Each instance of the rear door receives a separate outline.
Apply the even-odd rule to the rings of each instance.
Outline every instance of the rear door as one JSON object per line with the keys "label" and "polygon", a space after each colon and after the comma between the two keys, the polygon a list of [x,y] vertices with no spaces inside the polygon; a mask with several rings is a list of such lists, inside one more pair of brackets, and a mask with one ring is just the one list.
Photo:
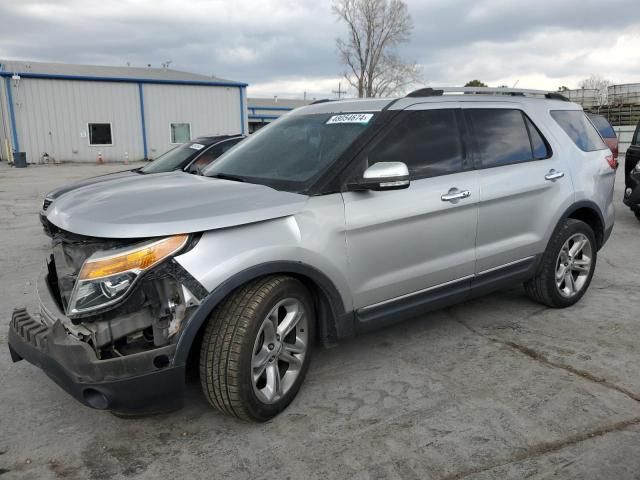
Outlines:
{"label": "rear door", "polygon": [[634,188],[636,184],[632,184],[629,180],[629,176],[632,170],[640,161],[640,122],[638,125],[633,136],[631,145],[627,149],[625,157],[625,185],[628,189],[628,187]]}
{"label": "rear door", "polygon": [[[432,109],[406,110],[399,114],[385,135],[366,150],[359,159],[354,178],[360,176],[366,167],[378,162],[398,161],[406,163],[410,171],[411,183],[407,189],[388,191],[344,192],[344,197],[349,263],[349,274],[356,308],[372,307],[415,295],[436,286],[468,280],[466,291],[474,270],[478,191],[477,172],[472,171],[472,163],[465,147],[460,129],[462,123],[461,110],[457,108]],[[450,192],[466,192],[461,199],[442,200]]]}
{"label": "rear door", "polygon": [[573,199],[573,189],[568,166],[562,156],[554,151],[549,140],[517,104],[501,103],[491,104],[483,103],[464,107],[465,116],[475,141],[477,167],[479,171],[480,195],[478,221],[476,274],[480,283],[484,274],[499,279],[502,274],[512,274],[520,268],[525,270],[533,264],[534,256],[543,252],[545,248],[545,236],[551,224],[555,224],[558,212],[569,206]]}

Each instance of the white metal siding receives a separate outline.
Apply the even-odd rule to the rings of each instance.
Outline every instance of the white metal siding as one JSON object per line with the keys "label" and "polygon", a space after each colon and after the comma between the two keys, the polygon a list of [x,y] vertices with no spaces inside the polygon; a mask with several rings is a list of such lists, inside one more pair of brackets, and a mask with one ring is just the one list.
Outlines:
{"label": "white metal siding", "polygon": [[[95,161],[98,153],[102,153],[104,161],[124,161],[126,151],[130,160],[142,159],[143,154],[142,131],[139,104],[138,89],[137,84],[108,82],[34,79],[22,78],[18,87],[12,90],[20,148],[27,153],[27,161],[36,163],[44,152],[61,161]],[[108,146],[89,146],[88,123],[112,123],[112,144]]]}
{"label": "white metal siding", "polygon": [[191,137],[221,134],[238,134],[242,132],[241,117],[240,89],[236,87],[143,84],[143,92],[147,135],[148,157],[154,158],[176,145],[170,145],[170,123],[189,123],[191,127]]}

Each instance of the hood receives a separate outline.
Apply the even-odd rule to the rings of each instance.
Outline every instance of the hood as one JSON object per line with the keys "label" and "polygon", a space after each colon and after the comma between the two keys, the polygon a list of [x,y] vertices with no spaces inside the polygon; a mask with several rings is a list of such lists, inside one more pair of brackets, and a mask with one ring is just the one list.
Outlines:
{"label": "hood", "polygon": [[68,183],[50,191],[45,196],[45,198],[53,200],[70,191],[87,185],[104,182],[123,177],[135,175],[140,175],[134,170],[128,170],[106,174]]}
{"label": "hood", "polygon": [[139,238],[205,231],[256,222],[295,214],[302,208],[308,197],[303,195],[275,190],[266,186],[198,176],[181,172],[172,172],[149,175],[129,175],[115,181],[95,183],[71,190],[54,202],[47,213],[47,219],[61,229],[81,235],[106,238]]}

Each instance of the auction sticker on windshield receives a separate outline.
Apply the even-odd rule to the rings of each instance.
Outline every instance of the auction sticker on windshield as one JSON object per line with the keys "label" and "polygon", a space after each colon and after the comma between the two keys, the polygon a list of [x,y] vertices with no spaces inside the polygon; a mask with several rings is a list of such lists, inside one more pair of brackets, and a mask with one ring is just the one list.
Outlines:
{"label": "auction sticker on windshield", "polygon": [[200,150],[205,147],[204,146],[204,145],[197,143],[191,144],[189,148],[196,150]]}
{"label": "auction sticker on windshield", "polygon": [[327,124],[334,124],[351,123],[366,124],[370,121],[374,114],[370,113],[366,113],[362,114],[358,113],[348,114],[335,115],[328,119]]}

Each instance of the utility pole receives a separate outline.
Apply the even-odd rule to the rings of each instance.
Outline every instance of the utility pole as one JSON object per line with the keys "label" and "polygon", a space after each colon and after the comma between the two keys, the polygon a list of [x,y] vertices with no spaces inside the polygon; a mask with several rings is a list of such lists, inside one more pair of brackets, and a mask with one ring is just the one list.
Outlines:
{"label": "utility pole", "polygon": [[341,87],[341,82],[339,82],[338,90],[336,92],[335,90],[331,92],[338,95],[338,100],[340,100],[342,95],[342,94],[346,94],[346,91],[342,90]]}

